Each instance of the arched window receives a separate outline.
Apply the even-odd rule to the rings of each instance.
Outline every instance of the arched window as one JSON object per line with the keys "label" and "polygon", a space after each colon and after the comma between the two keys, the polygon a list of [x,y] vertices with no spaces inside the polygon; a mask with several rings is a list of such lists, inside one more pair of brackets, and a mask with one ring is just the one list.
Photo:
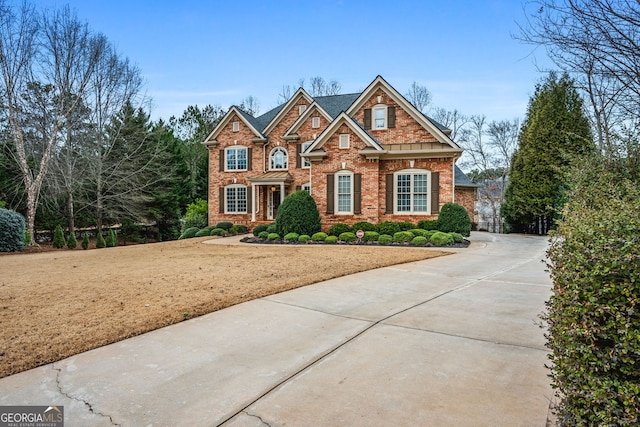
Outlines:
{"label": "arched window", "polygon": [[269,170],[284,170],[288,169],[288,156],[287,152],[284,148],[280,147],[275,147],[271,152],[269,158]]}

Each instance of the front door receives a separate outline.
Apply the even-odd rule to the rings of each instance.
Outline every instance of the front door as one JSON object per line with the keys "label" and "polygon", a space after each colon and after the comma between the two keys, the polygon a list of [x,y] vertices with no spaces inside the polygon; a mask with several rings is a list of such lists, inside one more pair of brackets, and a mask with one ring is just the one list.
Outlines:
{"label": "front door", "polygon": [[267,208],[267,220],[274,220],[277,215],[277,210],[280,204],[281,196],[280,191],[280,187],[272,187],[268,193]]}

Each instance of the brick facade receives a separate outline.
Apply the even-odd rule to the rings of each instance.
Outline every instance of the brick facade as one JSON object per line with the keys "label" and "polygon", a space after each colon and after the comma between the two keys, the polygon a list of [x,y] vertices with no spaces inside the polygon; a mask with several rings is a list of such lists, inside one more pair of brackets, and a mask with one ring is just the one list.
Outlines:
{"label": "brick facade", "polygon": [[[209,149],[209,223],[213,225],[221,221],[245,224],[251,228],[259,223],[274,221],[278,203],[286,195],[309,184],[320,213],[324,231],[338,222],[350,224],[361,221],[376,223],[384,221],[416,221],[437,218],[436,208],[454,200],[465,206],[473,219],[473,204],[475,192],[473,188],[454,188],[454,173],[455,161],[463,151],[424,116],[418,112],[393,88],[379,76],[363,93],[349,96],[323,97],[315,102],[301,90],[286,105],[255,119],[233,107],[204,143]],[[440,185],[434,189],[428,181],[429,200],[437,198],[428,208],[433,211],[407,214],[389,212],[390,202],[387,198],[396,197],[387,186],[398,171],[425,174]],[[336,199],[336,173],[350,173],[353,188],[351,194],[353,213],[328,212]],[[230,185],[247,187],[247,213],[224,213],[224,188]],[[249,170],[225,171],[224,165],[225,147],[244,146],[248,148],[251,157]],[[381,105],[387,109],[386,129],[366,129],[365,111]],[[288,155],[287,169],[269,170],[269,154],[277,147],[285,149]],[[341,114],[328,121],[322,105],[337,111],[341,102],[345,104]],[[305,158],[300,158],[301,145],[310,142],[314,144],[305,154],[311,162],[311,167],[304,167]],[[349,148],[339,148],[340,135],[349,135]],[[308,109],[306,116],[301,118],[300,105]],[[313,117],[319,117],[320,127],[313,127]],[[238,122],[238,131],[233,130],[234,122]],[[327,186],[334,183],[329,192]],[[356,187],[360,183],[359,194]]]}

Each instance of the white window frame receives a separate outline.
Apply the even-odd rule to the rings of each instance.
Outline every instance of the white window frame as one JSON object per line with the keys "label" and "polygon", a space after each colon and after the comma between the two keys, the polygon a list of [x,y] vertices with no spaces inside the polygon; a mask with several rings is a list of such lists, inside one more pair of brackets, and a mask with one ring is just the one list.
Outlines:
{"label": "white window frame", "polygon": [[[248,171],[248,147],[239,145],[234,145],[225,148],[224,153],[225,158],[224,159],[224,165],[225,171],[230,171],[234,172],[241,171]],[[236,168],[229,168],[228,159],[228,151],[236,151]],[[239,150],[245,151],[245,167],[241,168],[237,167],[238,163],[237,151],[241,151]]]}
{"label": "white window frame", "polygon": [[311,193],[311,184],[312,183],[308,182],[301,185],[301,189],[308,192],[310,195]]}
{"label": "white window frame", "polygon": [[[334,174],[334,212],[339,215],[354,215],[354,174],[350,171],[344,170],[338,172]],[[349,210],[341,210],[339,201],[341,196],[340,189],[340,177],[349,177],[349,201]]]}
{"label": "white window frame", "polygon": [[[386,105],[382,104],[378,104],[373,107],[371,111],[372,126],[370,127],[374,130],[383,130],[387,129],[388,125],[388,110]],[[382,119],[376,118],[376,112],[382,111]],[[378,128],[376,120],[383,120],[383,125]]]}
{"label": "white window frame", "polygon": [[[247,214],[248,198],[249,193],[248,186],[240,184],[232,184],[224,187],[224,210],[225,214]],[[238,191],[244,189],[244,210],[238,210],[240,200],[242,200],[238,198]],[[233,209],[229,209],[229,190],[234,190],[235,195],[233,196],[235,197]]]}
{"label": "white window frame", "polygon": [[318,116],[314,117],[312,117],[312,128],[320,128],[320,117]]}
{"label": "white window frame", "polygon": [[232,124],[232,131],[234,132],[238,132],[239,130],[239,121],[234,121]]}
{"label": "white window frame", "polygon": [[[413,215],[417,214],[422,215],[431,215],[431,172],[423,169],[406,169],[404,170],[396,171],[394,174],[393,184],[394,210],[394,214],[399,215]],[[415,196],[416,196],[414,184],[414,177],[417,175],[426,175],[427,179],[426,188],[426,211],[417,211],[415,208]],[[402,175],[409,175],[410,179],[409,206],[409,210],[404,210],[400,211],[398,208],[398,177]]]}
{"label": "white window frame", "polygon": [[[301,167],[307,169],[311,167],[311,162],[308,158],[304,157],[302,157],[301,162]],[[308,147],[312,145],[313,141],[308,141],[301,144],[301,152],[304,152]]]}
{"label": "white window frame", "polygon": [[350,148],[350,134],[340,134],[339,137],[339,142],[338,147],[341,149],[346,149]]}
{"label": "white window frame", "polygon": [[305,105],[299,105],[298,108],[299,115],[302,115],[306,110],[307,106]]}
{"label": "white window frame", "polygon": [[[269,170],[288,170],[288,153],[286,149],[280,146],[277,146],[270,151],[269,158]],[[284,153],[283,160],[283,167],[276,167],[275,160],[276,152],[280,151]]]}

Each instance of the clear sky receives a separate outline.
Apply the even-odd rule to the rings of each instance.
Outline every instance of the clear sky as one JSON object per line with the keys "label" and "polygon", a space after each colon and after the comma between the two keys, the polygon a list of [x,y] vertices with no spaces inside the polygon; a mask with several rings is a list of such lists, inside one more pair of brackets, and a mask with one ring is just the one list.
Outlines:
{"label": "clear sky", "polygon": [[218,104],[225,108],[249,96],[257,97],[263,113],[276,105],[283,85],[297,85],[299,79],[317,76],[341,82],[343,93],[360,92],[379,74],[404,95],[413,80],[431,90],[434,106],[458,110],[465,114],[485,114],[489,121],[524,117],[527,104],[537,82],[544,76],[537,69],[549,62],[542,50],[532,54],[533,48],[511,38],[518,31],[517,22],[524,22],[523,3],[519,0],[413,0],[298,0],[150,1],[36,0],[39,7],[52,8],[67,4],[95,30],[104,33],[120,52],[140,68],[146,80],[146,90],[153,99],[152,119],[167,119],[172,115],[180,116],[188,105]]}

